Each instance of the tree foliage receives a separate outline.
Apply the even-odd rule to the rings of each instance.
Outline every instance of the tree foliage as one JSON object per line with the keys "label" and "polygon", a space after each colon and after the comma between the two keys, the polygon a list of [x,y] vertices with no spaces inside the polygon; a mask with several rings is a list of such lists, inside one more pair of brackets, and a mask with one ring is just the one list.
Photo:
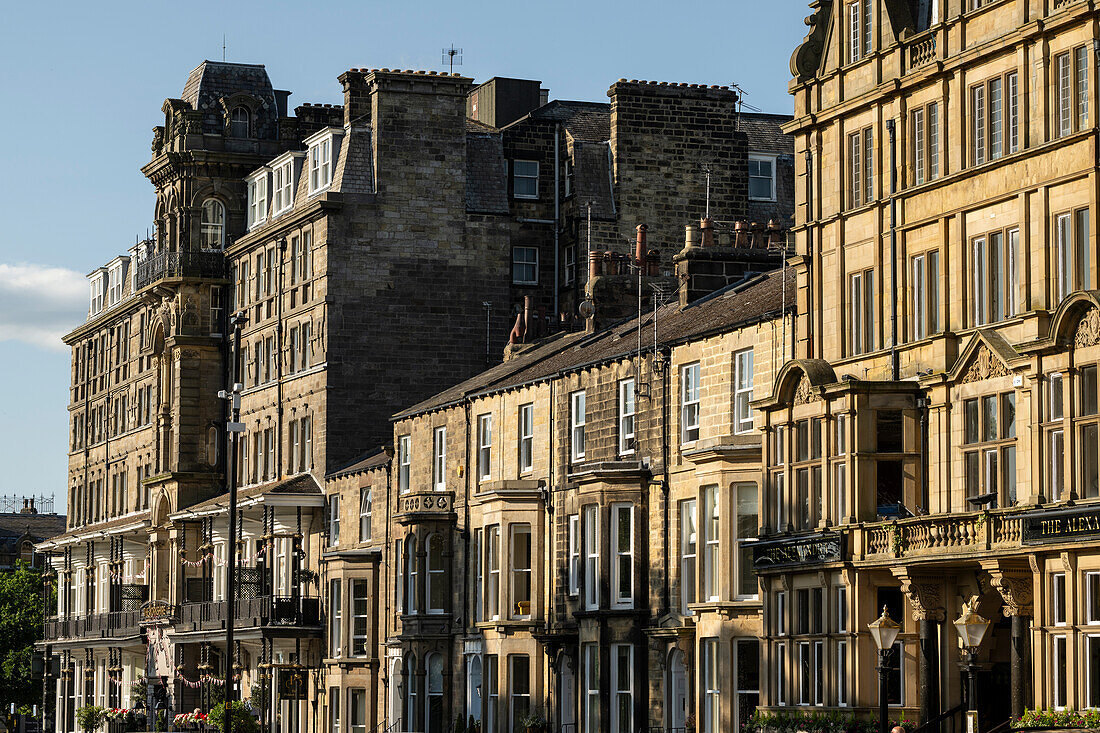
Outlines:
{"label": "tree foliage", "polygon": [[[17,706],[32,705],[41,701],[41,679],[32,677],[31,662],[35,642],[39,637],[44,621],[44,613],[42,593],[43,583],[43,572],[20,561],[14,570],[0,572],[0,691],[0,700],[6,710],[13,701]],[[54,592],[51,586],[50,597],[46,599],[47,605],[53,600]]]}

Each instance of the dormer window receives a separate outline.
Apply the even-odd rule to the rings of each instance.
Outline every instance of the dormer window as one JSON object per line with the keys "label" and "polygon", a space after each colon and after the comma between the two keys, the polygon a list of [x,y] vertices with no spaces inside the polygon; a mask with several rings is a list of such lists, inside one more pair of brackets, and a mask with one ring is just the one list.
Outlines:
{"label": "dormer window", "polygon": [[310,145],[309,152],[310,194],[313,194],[329,186],[332,181],[332,140],[331,135]]}
{"label": "dormer window", "polygon": [[109,280],[108,291],[108,298],[107,307],[112,307],[118,304],[122,300],[123,288],[123,262],[116,262],[110,266],[108,276]]}
{"label": "dormer window", "polygon": [[90,278],[90,316],[95,316],[102,312],[105,304],[106,290],[106,282],[104,273],[101,271]]}
{"label": "dormer window", "polygon": [[231,111],[230,124],[230,136],[236,138],[247,138],[251,136],[251,115],[249,110],[243,106],[238,106]]}
{"label": "dormer window", "polygon": [[272,215],[277,215],[291,208],[293,201],[293,185],[294,163],[293,159],[289,159],[273,168]]}
{"label": "dormer window", "polygon": [[266,170],[250,179],[248,185],[248,225],[250,229],[265,221],[267,217],[268,191],[268,176]]}
{"label": "dormer window", "polygon": [[225,224],[225,209],[221,202],[212,198],[205,200],[202,206],[200,230],[201,236],[201,247],[205,250],[220,250],[224,248]]}

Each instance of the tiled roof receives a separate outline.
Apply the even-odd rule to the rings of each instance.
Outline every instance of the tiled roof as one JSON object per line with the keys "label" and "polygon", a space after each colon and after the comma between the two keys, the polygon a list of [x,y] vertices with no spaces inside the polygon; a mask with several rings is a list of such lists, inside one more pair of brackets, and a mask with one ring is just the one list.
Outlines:
{"label": "tiled roof", "polygon": [[0,535],[4,535],[17,538],[28,534],[35,542],[59,535],[65,531],[66,519],[65,515],[47,514],[0,513]]}
{"label": "tiled roof", "polygon": [[205,111],[218,103],[222,97],[236,93],[247,93],[274,106],[275,100],[273,89],[264,65],[234,63],[205,60],[191,72],[185,84],[181,99],[190,104],[194,110]]}
{"label": "tiled roof", "polygon": [[[494,392],[541,380],[590,364],[606,362],[628,356],[636,351],[635,335],[639,319],[630,319],[593,334],[577,332],[559,334],[548,338],[508,361],[493,367],[398,414],[397,419],[436,409],[480,394]],[[657,344],[668,345],[726,331],[779,315],[784,309],[793,310],[795,282],[793,269],[786,272],[787,303],[783,302],[784,280],[782,270],[776,270],[727,287],[682,308],[678,302],[669,303],[657,311]],[[640,318],[646,344],[653,344],[653,312]]]}
{"label": "tiled roof", "polygon": [[[366,125],[353,125],[350,130],[346,130],[341,146],[337,167],[334,171],[333,190],[350,194],[368,194],[374,192],[373,175],[372,168],[373,164],[371,128]],[[308,188],[307,184],[308,166],[303,164],[300,176],[299,188]]]}
{"label": "tiled roof", "polygon": [[366,471],[386,465],[392,460],[392,456],[383,449],[379,449],[360,458],[350,464],[327,475],[325,480],[329,480]]}
{"label": "tiled roof", "polygon": [[791,115],[763,113],[741,112],[739,118],[739,129],[746,133],[748,150],[754,152],[777,154],[794,154],[794,141],[792,137],[783,133],[779,126],[793,119]]}

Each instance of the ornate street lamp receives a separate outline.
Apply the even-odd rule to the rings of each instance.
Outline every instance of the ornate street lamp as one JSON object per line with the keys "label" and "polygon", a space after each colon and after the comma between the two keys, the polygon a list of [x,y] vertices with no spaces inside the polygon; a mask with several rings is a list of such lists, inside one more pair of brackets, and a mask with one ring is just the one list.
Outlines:
{"label": "ornate street lamp", "polygon": [[976,695],[976,667],[975,663],[977,652],[992,622],[976,613],[977,598],[969,602],[964,603],[960,617],[953,622],[961,640],[967,651],[967,662],[966,669],[968,677],[968,710],[977,712]]}
{"label": "ornate street lamp", "polygon": [[879,664],[877,668],[879,675],[879,705],[880,733],[887,733],[889,725],[888,716],[888,677],[890,669],[889,662],[889,657],[897,637],[901,630],[901,626],[890,617],[884,604],[881,617],[868,624],[868,629],[878,649],[879,657]]}

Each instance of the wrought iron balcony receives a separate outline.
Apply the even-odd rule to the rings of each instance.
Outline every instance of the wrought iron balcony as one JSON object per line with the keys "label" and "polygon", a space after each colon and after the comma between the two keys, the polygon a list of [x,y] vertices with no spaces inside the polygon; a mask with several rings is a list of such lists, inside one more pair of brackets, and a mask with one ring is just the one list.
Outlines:
{"label": "wrought iron balcony", "polygon": [[[235,628],[270,627],[274,626],[297,627],[317,627],[321,625],[320,612],[320,599],[315,597],[275,596],[261,596],[252,598],[237,598],[234,610]],[[176,630],[205,630],[225,628],[226,618],[226,604],[222,601],[184,603],[180,608]]]}
{"label": "wrought iron balcony", "polygon": [[121,638],[138,635],[141,613],[137,610],[132,610],[66,617],[52,617],[46,621],[44,637],[48,642],[66,639],[87,640],[102,638]]}
{"label": "wrought iron balcony", "polygon": [[163,252],[150,255],[138,261],[136,268],[136,289],[139,290],[160,280],[172,278],[197,278],[220,279],[226,277],[226,261],[223,251],[186,251],[184,252]]}

